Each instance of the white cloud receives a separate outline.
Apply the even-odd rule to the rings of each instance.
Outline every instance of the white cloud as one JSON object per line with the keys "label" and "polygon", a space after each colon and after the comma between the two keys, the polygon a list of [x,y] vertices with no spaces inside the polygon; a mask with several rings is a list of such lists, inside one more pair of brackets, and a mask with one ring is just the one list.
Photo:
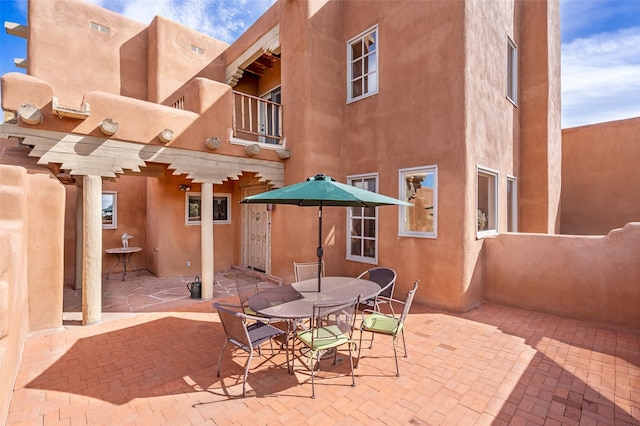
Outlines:
{"label": "white cloud", "polygon": [[162,16],[215,38],[230,43],[231,43],[261,16],[276,0],[87,0],[103,7],[145,24],[149,24],[156,15]]}
{"label": "white cloud", "polygon": [[586,38],[581,38],[562,45],[562,128],[640,116],[640,26],[613,32],[597,34]]}

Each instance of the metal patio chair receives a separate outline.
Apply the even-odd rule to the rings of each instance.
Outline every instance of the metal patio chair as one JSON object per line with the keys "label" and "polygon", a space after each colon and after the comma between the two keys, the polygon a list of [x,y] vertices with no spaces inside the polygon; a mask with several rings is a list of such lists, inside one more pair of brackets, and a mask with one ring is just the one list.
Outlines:
{"label": "metal patio chair", "polygon": [[385,267],[376,267],[363,272],[356,278],[368,279],[377,283],[380,285],[381,289],[377,296],[374,298],[362,301],[360,304],[375,310],[379,310],[379,305],[382,303],[389,303],[388,301],[393,298],[393,293],[397,277],[397,273],[393,269]]}
{"label": "metal patio chair", "polygon": [[[351,386],[355,386],[353,355],[356,344],[352,338],[359,299],[360,297],[343,302],[325,303],[315,303],[313,309],[313,316],[311,320],[311,326],[307,329],[297,331],[295,336],[304,346],[302,350],[306,350],[312,377],[312,398],[315,398],[315,367],[319,365],[321,356],[329,350],[334,350],[333,364],[335,365],[337,360],[337,348],[344,345],[348,345],[352,380]],[[292,356],[292,372],[294,368],[295,356]]]}
{"label": "metal patio chair", "polygon": [[[213,306],[217,311],[224,329],[226,336],[226,340],[220,351],[217,369],[217,377],[220,377],[221,361],[227,344],[230,343],[250,354],[245,365],[243,380],[243,398],[246,394],[246,384],[248,373],[254,350],[259,349],[262,344],[273,341],[272,339],[281,337],[284,342],[287,362],[287,368],[289,371],[288,339],[285,337],[289,335],[288,322],[280,319],[269,319],[247,315],[242,312],[235,310],[237,306],[223,304],[216,302]],[[284,330],[271,324],[275,322],[287,324]],[[272,353],[273,356],[273,347],[271,347]]]}
{"label": "metal patio chair", "polygon": [[409,292],[404,302],[398,300],[390,299],[389,302],[403,304],[403,309],[401,314],[398,318],[394,313],[390,314],[384,314],[378,311],[366,309],[362,312],[362,322],[360,326],[360,338],[358,348],[358,364],[360,360],[360,353],[362,345],[362,335],[366,332],[372,333],[371,337],[370,350],[373,344],[373,338],[375,334],[383,334],[393,337],[393,345],[396,368],[396,376],[400,376],[399,371],[397,352],[396,348],[398,335],[401,333],[404,350],[404,357],[407,358],[407,352],[404,334],[404,325],[420,281],[416,280],[412,288]]}
{"label": "metal patio chair", "polygon": [[[294,266],[295,281],[297,282],[318,277],[318,262],[293,262]],[[324,260],[322,260],[321,265],[321,277],[325,276],[324,264]]]}

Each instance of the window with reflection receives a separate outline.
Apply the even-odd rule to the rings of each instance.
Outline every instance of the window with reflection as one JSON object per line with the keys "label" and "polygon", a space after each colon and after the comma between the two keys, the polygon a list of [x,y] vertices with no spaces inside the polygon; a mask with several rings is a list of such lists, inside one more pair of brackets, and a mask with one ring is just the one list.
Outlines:
{"label": "window with reflection", "polygon": [[399,235],[404,236],[410,236],[426,238],[437,238],[437,166],[424,166],[420,167],[402,169],[399,171],[400,199],[412,203],[413,207],[400,206],[399,223]]}
{"label": "window with reflection", "polygon": [[487,235],[495,235],[498,231],[498,189],[497,185],[498,179],[498,173],[492,170],[479,167],[477,169],[477,207],[476,211],[477,219],[477,236],[480,238]]}

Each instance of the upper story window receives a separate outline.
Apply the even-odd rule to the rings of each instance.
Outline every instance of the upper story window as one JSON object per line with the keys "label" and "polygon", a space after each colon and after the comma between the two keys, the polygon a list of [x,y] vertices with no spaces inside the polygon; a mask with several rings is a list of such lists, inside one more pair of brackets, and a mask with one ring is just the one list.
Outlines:
{"label": "upper story window", "polygon": [[428,238],[437,238],[437,166],[426,166],[424,167],[408,168],[399,170],[399,186],[400,199],[414,204],[413,208],[401,206],[399,214],[399,235]]}
{"label": "upper story window", "polygon": [[478,167],[477,172],[477,236],[480,238],[489,235],[495,235],[498,231],[498,173],[489,169]]}
{"label": "upper story window", "polygon": [[201,48],[197,46],[193,45],[191,45],[191,51],[201,55],[204,55],[204,49]]}
{"label": "upper story window", "polygon": [[352,102],[378,93],[378,27],[376,26],[350,40],[347,44],[347,103]]}
{"label": "upper story window", "polygon": [[507,80],[506,95],[508,99],[516,105],[517,105],[518,83],[518,56],[517,47],[511,38],[507,36]]}
{"label": "upper story window", "polygon": [[98,23],[92,22],[90,24],[90,28],[97,31],[108,34],[110,31],[109,27],[107,27]]}

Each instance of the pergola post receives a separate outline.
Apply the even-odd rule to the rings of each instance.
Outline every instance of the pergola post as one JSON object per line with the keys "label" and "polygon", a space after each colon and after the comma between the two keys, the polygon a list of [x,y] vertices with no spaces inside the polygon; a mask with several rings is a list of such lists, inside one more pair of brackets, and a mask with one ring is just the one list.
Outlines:
{"label": "pergola post", "polygon": [[213,298],[214,264],[214,249],[213,226],[213,184],[210,182],[203,182],[201,189],[201,248],[202,282],[201,297],[205,300],[209,300]]}
{"label": "pergola post", "polygon": [[83,184],[82,186],[83,179],[81,178],[76,180],[76,196],[75,219],[75,266],[74,285],[74,289],[78,290],[82,289],[83,275],[82,277],[83,266],[83,218]]}
{"label": "pergola post", "polygon": [[102,180],[100,176],[88,176],[83,176],[83,200],[82,209],[83,213],[82,264],[82,321],[83,325],[93,324],[101,321],[101,301],[102,285],[101,281],[102,259],[102,216],[101,211],[102,189]]}

